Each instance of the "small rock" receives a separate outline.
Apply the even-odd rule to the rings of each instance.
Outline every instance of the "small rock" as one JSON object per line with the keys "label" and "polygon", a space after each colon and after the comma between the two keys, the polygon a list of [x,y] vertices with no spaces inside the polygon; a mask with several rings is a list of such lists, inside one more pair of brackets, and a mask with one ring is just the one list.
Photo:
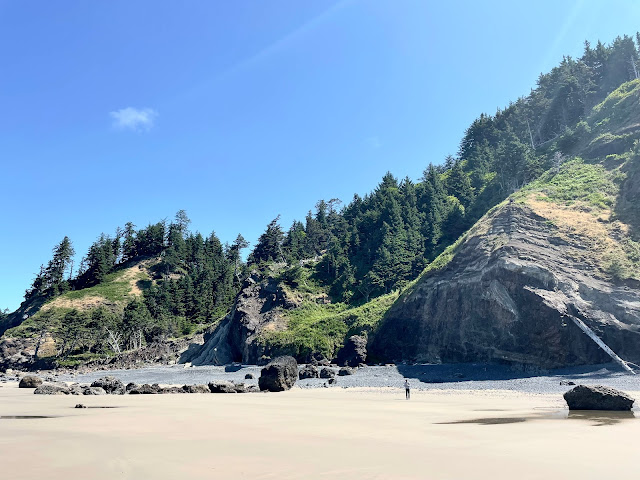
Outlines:
{"label": "small rock", "polygon": [[329,379],[335,378],[335,371],[327,367],[325,367],[321,369],[320,374],[320,378]]}
{"label": "small rock", "polygon": [[330,378],[328,381],[329,384],[332,385],[336,384],[337,382],[336,378]]}
{"label": "small rock", "polygon": [[319,373],[318,369],[315,365],[311,364],[308,364],[302,368],[299,373],[299,379],[315,378],[319,378]]}
{"label": "small rock", "polygon": [[82,388],[82,394],[85,395],[105,395],[107,394],[105,390],[101,387],[98,387],[86,386]]}
{"label": "small rock", "polygon": [[44,382],[39,377],[33,376],[25,376],[20,380],[19,384],[19,388],[36,388]]}
{"label": "small rock", "polygon": [[95,381],[91,384],[91,387],[100,387],[104,389],[107,394],[116,394],[120,395],[125,393],[126,390],[124,384],[120,380],[115,377],[111,376],[107,376],[99,379]]}
{"label": "small rock", "polygon": [[39,386],[34,390],[34,394],[51,395],[66,395],[70,394],[69,388],[68,386],[60,384],[44,383]]}
{"label": "small rock", "polygon": [[203,384],[199,385],[184,385],[182,388],[183,391],[187,393],[211,393],[210,388],[206,385],[201,385]]}
{"label": "small rock", "polygon": [[224,381],[217,381],[208,383],[208,387],[211,393],[236,393],[235,385],[231,382],[222,380]]}
{"label": "small rock", "polygon": [[346,376],[353,375],[356,371],[356,369],[351,367],[343,367],[339,369],[338,374],[340,376]]}
{"label": "small rock", "polygon": [[253,374],[249,373],[247,373],[244,378],[247,379],[253,379],[256,377]]}
{"label": "small rock", "polygon": [[147,384],[143,384],[143,385],[137,387],[133,389],[128,393],[131,394],[158,394],[160,389],[158,385],[157,384],[151,385]]}
{"label": "small rock", "polygon": [[76,408],[88,408],[84,405],[79,403],[80,404],[76,404],[75,407]]}
{"label": "small rock", "polygon": [[571,381],[562,380],[564,381],[560,381],[560,385],[563,386],[571,386],[576,385],[575,382]]}

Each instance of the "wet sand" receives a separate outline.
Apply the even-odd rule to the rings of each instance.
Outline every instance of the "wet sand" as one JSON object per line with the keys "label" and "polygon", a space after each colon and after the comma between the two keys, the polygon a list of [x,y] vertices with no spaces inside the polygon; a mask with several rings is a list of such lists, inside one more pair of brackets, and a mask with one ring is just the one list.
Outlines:
{"label": "wet sand", "polygon": [[[0,467],[5,479],[59,479],[80,478],[103,479],[171,479],[182,478],[213,479],[323,479],[343,477],[353,479],[510,479],[569,478],[596,479],[616,477],[629,478],[636,474],[640,420],[630,415],[569,415],[561,396],[501,391],[415,391],[407,402],[401,389],[301,389],[275,394],[203,394],[116,396],[40,396],[11,384],[0,387]],[[82,403],[91,408],[74,409],[75,403]],[[9,418],[5,417],[49,416],[53,418]],[[639,399],[640,392],[628,392]]]}

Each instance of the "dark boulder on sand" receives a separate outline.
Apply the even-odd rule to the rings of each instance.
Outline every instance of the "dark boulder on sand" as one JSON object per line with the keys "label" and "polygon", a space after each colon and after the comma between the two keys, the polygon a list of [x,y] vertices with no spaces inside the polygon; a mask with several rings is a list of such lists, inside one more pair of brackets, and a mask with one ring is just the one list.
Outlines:
{"label": "dark boulder on sand", "polygon": [[298,377],[298,366],[295,358],[288,356],[282,356],[276,358],[261,370],[261,375],[259,379],[259,388],[263,391],[265,390],[274,392],[288,390],[294,385]]}
{"label": "dark boulder on sand", "polygon": [[160,393],[160,389],[159,385],[155,384],[151,385],[147,384],[143,384],[143,385],[132,388],[129,392],[129,394],[156,394]]}
{"label": "dark boulder on sand", "polygon": [[207,385],[200,384],[198,385],[184,385],[181,389],[186,393],[212,393]]}
{"label": "dark boulder on sand", "polygon": [[319,378],[319,373],[318,369],[315,365],[311,364],[308,364],[302,368],[299,373],[299,379],[315,378]]}
{"label": "dark boulder on sand", "polygon": [[124,384],[120,380],[115,377],[111,376],[107,376],[99,379],[95,381],[91,384],[91,387],[100,387],[104,389],[107,394],[115,394],[119,395],[124,394],[126,390]]}
{"label": "dark boulder on sand", "polygon": [[329,379],[335,378],[335,371],[327,367],[325,367],[321,369],[320,374],[320,378]]}
{"label": "dark boulder on sand", "polygon": [[338,374],[340,376],[347,376],[355,374],[356,370],[355,368],[349,367],[343,367],[339,369]]}
{"label": "dark boulder on sand", "polygon": [[578,385],[564,394],[564,398],[566,401],[570,410],[605,410],[630,411],[635,400],[625,393],[605,386],[594,386]]}
{"label": "dark boulder on sand", "polygon": [[106,395],[106,391],[101,387],[86,386],[82,388],[82,394],[85,395]]}
{"label": "dark boulder on sand", "polygon": [[41,385],[42,385],[43,381],[38,377],[29,375],[22,378],[19,383],[19,388],[36,388]]}
{"label": "dark boulder on sand", "polygon": [[68,386],[63,384],[43,383],[34,390],[34,394],[51,395],[69,395],[70,391]]}

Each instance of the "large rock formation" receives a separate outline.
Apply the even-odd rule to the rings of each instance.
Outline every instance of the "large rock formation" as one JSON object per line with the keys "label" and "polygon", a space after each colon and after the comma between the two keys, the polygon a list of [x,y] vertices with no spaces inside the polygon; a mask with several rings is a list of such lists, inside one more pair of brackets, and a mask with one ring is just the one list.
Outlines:
{"label": "large rock formation", "polygon": [[247,364],[259,364],[261,357],[274,353],[266,351],[264,345],[257,341],[260,333],[266,330],[284,329],[286,325],[278,312],[278,308],[291,308],[295,305],[278,286],[276,281],[263,278],[260,274],[253,272],[244,283],[232,310],[217,326],[214,330],[205,334],[203,346],[193,346],[180,357],[180,363],[190,362],[194,365],[202,365],[209,364],[220,365],[236,362],[241,362]]}
{"label": "large rock formation", "polygon": [[579,234],[558,236],[555,224],[523,204],[512,202],[499,207],[476,225],[458,249],[451,262],[439,271],[428,273],[390,309],[370,346],[369,354],[379,359],[425,362],[463,362],[496,361],[535,365],[545,368],[606,362],[612,359],[576,324],[582,321],[615,352],[625,360],[640,362],[640,293],[636,288],[610,282],[594,264],[590,251],[584,244],[589,240]]}

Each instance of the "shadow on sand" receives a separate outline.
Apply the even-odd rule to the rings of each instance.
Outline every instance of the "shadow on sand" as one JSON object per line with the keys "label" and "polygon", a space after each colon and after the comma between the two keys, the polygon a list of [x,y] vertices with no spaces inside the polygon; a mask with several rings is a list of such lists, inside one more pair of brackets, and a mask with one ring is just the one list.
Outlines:
{"label": "shadow on sand", "polygon": [[474,363],[470,364],[411,365],[399,364],[396,367],[399,373],[405,377],[425,383],[443,383],[454,382],[511,380],[538,377],[552,377],[558,381],[579,380],[584,377],[593,380],[604,379],[623,371],[618,365],[613,363],[556,369],[552,370],[534,370],[520,369],[507,365],[503,365]]}

